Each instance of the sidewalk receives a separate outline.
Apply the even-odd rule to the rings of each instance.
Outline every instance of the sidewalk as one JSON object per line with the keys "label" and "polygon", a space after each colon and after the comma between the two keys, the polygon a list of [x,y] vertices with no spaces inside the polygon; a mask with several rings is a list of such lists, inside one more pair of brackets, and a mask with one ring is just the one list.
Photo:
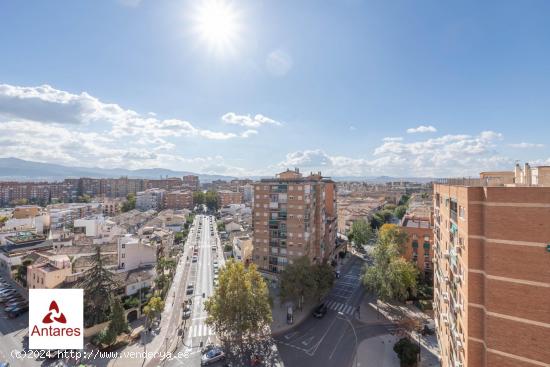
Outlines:
{"label": "sidewalk", "polygon": [[413,305],[407,305],[399,303],[392,303],[379,301],[372,295],[366,295],[362,301],[360,318],[356,317],[357,321],[367,324],[380,324],[395,323],[397,329],[401,329],[403,333],[407,333],[412,340],[420,342],[421,348],[421,361],[419,366],[440,366],[438,343],[435,335],[428,335],[424,336],[416,331],[406,331],[407,327],[405,327],[407,323],[415,323],[422,326],[426,323],[430,322],[431,318]]}
{"label": "sidewalk", "polygon": [[307,318],[311,313],[315,306],[316,307],[317,303],[309,302],[304,304],[301,311],[297,309],[293,306],[293,317],[294,319],[292,324],[287,324],[287,307],[293,303],[286,302],[282,305],[278,296],[273,300],[272,315],[273,320],[271,326],[271,331],[273,336],[281,335],[282,334],[297,326]]}
{"label": "sidewalk", "polygon": [[359,345],[357,349],[355,365],[353,366],[362,367],[399,367],[400,363],[396,353],[393,350],[393,345],[400,339],[395,336],[387,334],[363,340]]}

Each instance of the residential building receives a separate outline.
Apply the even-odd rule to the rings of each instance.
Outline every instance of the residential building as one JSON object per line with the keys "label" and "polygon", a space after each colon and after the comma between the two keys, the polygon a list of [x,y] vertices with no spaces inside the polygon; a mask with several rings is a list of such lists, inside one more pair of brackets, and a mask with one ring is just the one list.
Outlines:
{"label": "residential building", "polygon": [[64,282],[66,278],[72,274],[71,261],[67,255],[61,255],[41,254],[37,260],[31,265],[27,266],[27,288],[32,289],[40,289],[38,288],[52,289],[57,287]]}
{"label": "residential building", "polygon": [[220,208],[228,205],[235,204],[241,204],[243,200],[243,194],[240,192],[235,192],[228,190],[220,190],[217,192],[218,196],[218,205]]}
{"label": "residential building", "polygon": [[136,198],[136,209],[142,211],[155,210],[161,210],[164,203],[164,199],[166,190],[162,189],[156,189],[152,188],[154,189],[149,189],[144,191],[138,192]]}
{"label": "residential building", "polygon": [[254,195],[254,187],[252,183],[248,183],[243,186],[242,187],[243,198],[243,202],[249,204],[253,203]]}
{"label": "residential building", "polygon": [[297,169],[284,171],[271,179],[264,179],[254,184],[253,229],[253,261],[261,271],[276,274],[283,270],[286,265],[301,256],[307,256],[314,262],[320,262],[327,259],[333,254],[336,244],[336,235],[335,226],[336,220],[335,187],[332,181],[321,176],[320,172],[304,177]]}
{"label": "residential building", "polygon": [[433,267],[432,260],[434,255],[433,248],[433,229],[430,221],[430,217],[421,217],[410,214],[406,214],[403,218],[400,224],[400,230],[407,234],[407,240],[404,246],[404,257],[416,265],[418,269],[422,272],[425,279],[430,281],[433,277]]}
{"label": "residential building", "polygon": [[199,177],[194,175],[186,175],[188,176],[183,176],[183,179],[182,179],[184,187],[193,191],[198,191],[200,188],[200,184]]}
{"label": "residential building", "polygon": [[155,264],[157,251],[156,247],[149,242],[143,241],[139,237],[133,236],[128,234],[118,239],[118,244],[117,248],[118,252],[118,268],[125,271],[135,269],[145,265]]}
{"label": "residential building", "polygon": [[550,237],[550,167],[522,168],[518,165],[513,172],[482,172],[479,180],[466,179],[446,180],[434,184],[434,311],[443,367],[513,367],[550,366],[550,248],[548,244]]}
{"label": "residential building", "polygon": [[167,209],[173,209],[177,210],[188,209],[193,209],[193,195],[191,191],[172,191],[166,193],[165,198],[165,203],[164,207]]}

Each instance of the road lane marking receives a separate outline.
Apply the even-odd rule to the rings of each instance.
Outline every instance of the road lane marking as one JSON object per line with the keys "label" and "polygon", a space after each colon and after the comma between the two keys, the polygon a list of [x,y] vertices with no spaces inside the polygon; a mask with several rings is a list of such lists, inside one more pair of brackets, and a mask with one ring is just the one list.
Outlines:
{"label": "road lane marking", "polygon": [[302,345],[307,346],[313,341],[314,338],[315,340],[315,336],[312,336],[306,339],[301,342]]}
{"label": "road lane marking", "polygon": [[330,330],[337,319],[338,318],[334,318],[329,326],[319,341],[305,353],[311,356],[315,355],[316,351]]}
{"label": "road lane marking", "polygon": [[298,334],[300,333],[296,331],[294,332],[293,332],[289,334],[284,335],[284,337],[287,341],[288,340],[292,338]]}

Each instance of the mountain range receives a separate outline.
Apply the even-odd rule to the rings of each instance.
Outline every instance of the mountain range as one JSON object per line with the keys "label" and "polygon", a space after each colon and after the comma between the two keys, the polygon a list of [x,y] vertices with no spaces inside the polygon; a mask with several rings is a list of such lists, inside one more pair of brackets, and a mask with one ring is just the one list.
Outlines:
{"label": "mountain range", "polygon": [[[58,164],[46,163],[25,160],[9,157],[11,158],[0,158],[0,181],[58,181],[68,178],[90,177],[91,178],[115,178],[125,176],[129,178],[156,179],[168,177],[179,177],[187,175],[198,175],[201,182],[211,182],[215,180],[230,180],[237,177],[220,175],[195,173],[187,171],[178,171],[161,168],[140,169],[134,170],[119,168],[108,169],[96,167],[71,167]],[[405,181],[425,183],[435,180],[433,178],[425,177],[401,177],[379,176],[357,177],[359,176],[342,176],[338,177],[331,177],[336,181],[367,181],[370,183],[381,183],[393,181]],[[250,179],[258,180],[265,177],[258,176],[254,176]]]}
{"label": "mountain range", "polygon": [[236,178],[230,176],[203,174],[198,174],[186,171],[177,171],[168,169],[160,168],[141,169],[133,170],[121,168],[108,169],[95,167],[71,167],[58,164],[44,163],[24,160],[16,158],[0,158],[0,180],[7,181],[11,180],[16,181],[58,181],[67,178],[89,177],[92,178],[115,178],[123,176],[130,178],[156,179],[168,177],[180,177],[186,175],[198,175],[201,182],[211,182],[218,179],[225,180],[230,180]]}

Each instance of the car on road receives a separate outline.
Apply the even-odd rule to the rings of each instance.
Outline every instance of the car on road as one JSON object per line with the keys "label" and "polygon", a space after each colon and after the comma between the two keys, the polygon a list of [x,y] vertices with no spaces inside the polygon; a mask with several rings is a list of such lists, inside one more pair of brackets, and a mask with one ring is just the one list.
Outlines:
{"label": "car on road", "polygon": [[335,278],[338,279],[340,278],[341,273],[338,269],[337,271],[334,271]]}
{"label": "car on road", "polygon": [[192,259],[192,263],[193,261],[194,263],[198,261],[198,256],[194,255]]}
{"label": "car on road", "polygon": [[218,248],[214,245],[211,247],[212,251],[216,251],[217,249]]}
{"label": "car on road", "polygon": [[320,305],[316,307],[316,308],[313,312],[313,316],[316,318],[322,318],[327,313],[328,309],[328,307],[323,303],[320,304]]}
{"label": "car on road", "polygon": [[210,364],[215,363],[224,359],[225,359],[225,354],[221,348],[217,347],[213,347],[213,348],[207,351],[202,355],[201,360],[201,366],[209,365]]}
{"label": "car on road", "polygon": [[188,284],[186,290],[186,294],[189,295],[194,293],[194,285],[192,284]]}
{"label": "car on road", "polygon": [[189,304],[186,304],[183,310],[182,314],[182,318],[185,319],[186,319],[190,318],[191,314],[191,308]]}
{"label": "car on road", "polygon": [[28,310],[28,306],[24,306],[26,307],[21,307],[14,309],[13,309],[8,312],[7,313],[9,318],[15,318],[27,312]]}

